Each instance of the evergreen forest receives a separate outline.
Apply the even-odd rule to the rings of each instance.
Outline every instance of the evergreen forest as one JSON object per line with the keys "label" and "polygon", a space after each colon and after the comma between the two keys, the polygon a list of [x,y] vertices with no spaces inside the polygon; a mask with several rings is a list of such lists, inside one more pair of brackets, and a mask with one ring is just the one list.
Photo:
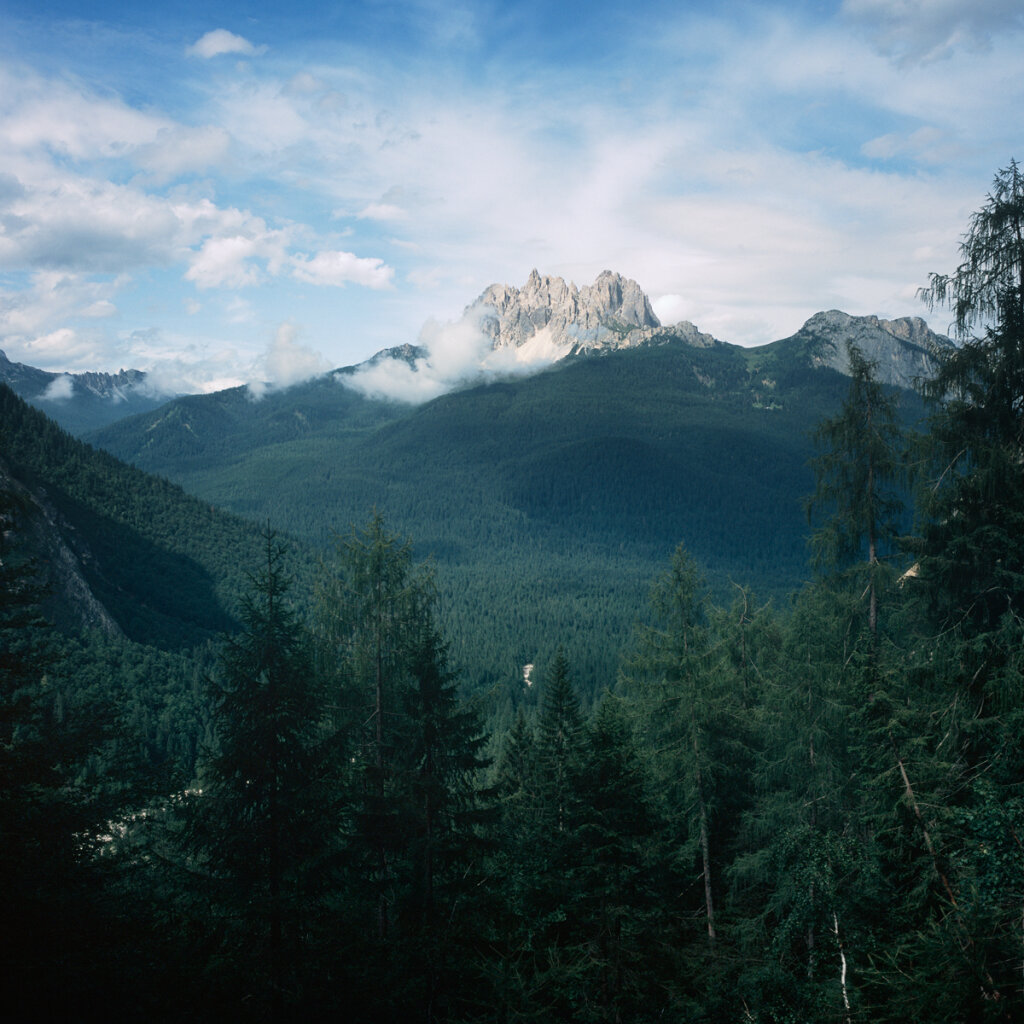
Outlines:
{"label": "evergreen forest", "polygon": [[[483,542],[441,533],[445,507],[424,517],[435,537],[411,538],[412,510],[366,484],[363,515],[326,529],[308,475],[295,483],[310,516],[286,521],[268,506],[216,508],[195,481],[222,468],[204,440],[185,487],[83,444],[0,387],[0,861],[5,891],[3,1005],[10,1020],[470,1022],[1013,1022],[1024,1018],[1024,176],[1012,161],[968,225],[954,272],[933,275],[921,294],[930,307],[950,309],[957,338],[909,412],[853,344],[848,378],[831,375],[810,436],[786,437],[784,373],[773,378],[779,416],[762,420],[761,446],[734,445],[735,458],[765,459],[778,432],[781,472],[802,485],[801,568],[743,582],[745,531],[729,532],[729,572],[705,570],[715,533],[689,535],[673,504],[684,491],[650,414],[624,401],[622,449],[566,453],[548,436],[503,490],[538,529],[535,554],[545,571],[523,583],[470,556]],[[548,631],[505,670],[472,649],[480,632],[458,624],[525,615],[542,577],[559,603],[558,579],[576,573],[585,595],[596,536],[630,516],[659,525],[644,535],[661,564],[604,620],[590,608],[534,617]],[[623,508],[597,507],[597,529],[575,547],[544,542],[542,519],[587,514],[593,474],[622,473]],[[280,445],[238,454],[236,469],[267,458],[266,494],[288,490],[286,451],[296,422],[224,397],[230,418],[265,416]],[[408,432],[380,405],[354,398],[345,412],[354,435],[372,426],[378,459],[409,465]],[[466,402],[515,404],[517,384],[492,384],[423,412],[421,426],[454,437]],[[626,375],[630,361],[577,361],[545,379],[571,416],[573,382],[592,374]],[[701,408],[732,403],[735,430],[754,436],[747,399],[705,397],[694,386],[693,449],[702,448]],[[475,477],[498,430],[454,474],[470,501],[491,501],[495,484]],[[717,465],[686,498],[721,519],[731,499],[710,487]],[[649,492],[629,495],[627,469],[649,459]],[[755,352],[733,367],[738,382],[765,378]],[[627,354],[671,370],[677,355],[658,349]],[[193,428],[152,438],[180,447]],[[640,577],[635,549],[622,568]],[[421,551],[449,552],[441,567]]]}

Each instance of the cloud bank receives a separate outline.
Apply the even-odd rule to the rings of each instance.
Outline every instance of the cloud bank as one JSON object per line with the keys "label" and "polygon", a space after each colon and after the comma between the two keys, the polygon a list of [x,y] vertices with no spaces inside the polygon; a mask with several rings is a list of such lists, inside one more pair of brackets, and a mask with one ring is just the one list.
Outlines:
{"label": "cloud bank", "polygon": [[415,350],[403,355],[383,355],[337,377],[340,382],[371,397],[417,404],[430,400],[459,387],[494,380],[533,374],[565,357],[571,349],[553,345],[546,330],[538,331],[528,343],[520,347],[492,348],[492,339],[481,329],[482,308],[472,308],[458,321],[442,323],[429,320],[421,330]]}

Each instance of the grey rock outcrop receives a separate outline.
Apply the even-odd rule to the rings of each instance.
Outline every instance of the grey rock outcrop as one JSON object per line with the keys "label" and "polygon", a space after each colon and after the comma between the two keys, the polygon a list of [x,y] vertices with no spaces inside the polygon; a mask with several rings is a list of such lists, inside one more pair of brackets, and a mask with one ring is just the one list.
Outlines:
{"label": "grey rock outcrop", "polygon": [[0,488],[10,495],[21,511],[18,520],[18,530],[27,549],[35,553],[39,581],[48,592],[43,605],[44,614],[59,626],[73,630],[98,630],[110,636],[123,636],[122,630],[113,617],[95,595],[87,580],[83,565],[91,560],[91,554],[69,525],[58,513],[41,488],[28,486],[14,476],[7,464],[0,458]]}
{"label": "grey rock outcrop", "polygon": [[493,349],[514,348],[542,344],[552,352],[570,353],[628,346],[628,338],[635,331],[654,331],[661,327],[648,298],[636,282],[611,271],[603,271],[592,285],[580,287],[557,276],[541,275],[534,269],[522,289],[494,283],[466,310],[466,315],[478,317],[482,331],[491,339]]}
{"label": "grey rock outcrop", "polygon": [[953,344],[947,337],[934,333],[920,317],[907,317],[889,321],[873,316],[856,317],[837,310],[817,313],[808,320],[792,339],[803,345],[812,366],[832,368],[845,375],[849,374],[847,343],[852,342],[867,360],[877,363],[877,376],[882,382],[904,388],[914,388],[916,381],[932,376],[943,352],[952,349]]}

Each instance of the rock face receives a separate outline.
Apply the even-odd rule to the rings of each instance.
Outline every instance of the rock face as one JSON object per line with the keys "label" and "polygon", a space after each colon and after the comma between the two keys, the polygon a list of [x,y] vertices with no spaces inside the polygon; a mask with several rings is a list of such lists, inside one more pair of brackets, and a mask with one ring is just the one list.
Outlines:
{"label": "rock face", "polygon": [[[592,285],[580,288],[556,276],[542,276],[534,269],[522,289],[494,283],[466,310],[465,317],[475,319],[495,350],[511,350],[525,363],[547,363],[571,354],[603,352],[646,345],[675,342],[703,348],[724,344],[685,321],[667,327],[660,324],[645,293],[636,282],[611,271],[603,271]],[[873,316],[857,317],[835,310],[815,314],[790,338],[774,343],[799,352],[813,367],[828,367],[848,375],[847,341],[853,342],[867,359],[876,363],[880,382],[911,389],[917,380],[932,374],[943,350],[952,346],[950,340],[931,331],[923,319],[914,316],[890,321]]]}
{"label": "rock face", "polygon": [[954,348],[949,338],[934,333],[920,317],[908,317],[890,321],[873,316],[855,317],[837,310],[815,313],[791,339],[803,346],[812,366],[826,366],[848,375],[847,342],[852,342],[867,360],[877,363],[877,377],[882,382],[911,390],[917,381],[932,375],[943,352]]}
{"label": "rock face", "polygon": [[98,600],[85,578],[82,562],[88,562],[92,556],[75,532],[60,516],[41,488],[28,486],[15,477],[6,463],[0,457],[0,488],[12,496],[20,510],[18,530],[27,549],[33,552],[37,560],[39,582],[48,590],[43,609],[48,618],[59,626],[73,630],[98,630],[110,636],[123,636],[122,630],[103,604]]}
{"label": "rock face", "polygon": [[133,369],[121,370],[117,373],[88,372],[76,374],[57,373],[10,361],[0,349],[0,380],[8,385],[21,397],[44,412],[72,433],[80,434],[134,413],[148,411],[173,396],[158,394],[149,388],[145,372]]}
{"label": "rock face", "polygon": [[542,349],[553,355],[626,347],[637,342],[637,333],[646,331],[653,335],[661,326],[646,295],[636,282],[611,271],[601,272],[594,284],[581,288],[561,278],[540,274],[534,269],[522,289],[494,283],[466,310],[466,315],[478,317],[481,328],[491,340],[494,349]]}

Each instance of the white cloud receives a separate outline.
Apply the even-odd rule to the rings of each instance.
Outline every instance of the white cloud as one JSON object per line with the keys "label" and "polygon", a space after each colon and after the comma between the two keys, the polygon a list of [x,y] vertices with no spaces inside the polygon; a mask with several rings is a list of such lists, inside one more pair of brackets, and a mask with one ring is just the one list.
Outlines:
{"label": "white cloud", "polygon": [[556,362],[567,354],[568,350],[551,345],[549,331],[539,331],[525,346],[493,349],[491,340],[480,328],[481,307],[472,307],[459,321],[442,323],[432,320],[425,323],[417,343],[425,354],[411,361],[390,357],[373,359],[350,374],[338,374],[339,381],[369,396],[420,404],[463,385],[482,380],[528,375]]}
{"label": "white cloud", "polygon": [[20,73],[10,66],[0,71],[0,136],[4,150],[22,153],[48,151],[78,160],[102,158],[122,158],[138,147],[151,142],[173,122],[168,118],[136,109],[116,98],[96,95],[59,79],[46,79],[29,71]]}
{"label": "white cloud", "polygon": [[139,147],[134,156],[134,161],[158,182],[170,181],[188,173],[205,171],[224,162],[230,149],[230,136],[222,127],[213,125],[195,127],[175,125],[162,128],[151,142]]}
{"label": "white cloud", "polygon": [[129,187],[69,174],[49,172],[36,179],[23,196],[9,204],[8,230],[0,236],[0,269],[42,268],[70,272],[113,272],[145,266],[166,265],[182,252],[182,223],[173,205],[158,197],[152,197]]}
{"label": "white cloud", "polygon": [[[70,360],[41,363],[46,368],[55,365],[59,370],[69,366],[76,353],[86,355],[93,350],[77,341],[77,334],[65,325],[79,317],[94,321],[104,319],[116,312],[111,299],[121,282],[92,281],[80,275],[51,272],[34,273],[27,284],[19,288],[0,291],[0,347],[19,352],[28,362],[28,346],[40,338],[50,336],[64,326],[68,333],[55,335],[59,339],[75,343],[68,353]],[[52,345],[37,346],[35,359],[44,354],[51,360],[60,353]]]}
{"label": "white cloud", "polygon": [[226,54],[240,54],[246,56],[259,55],[266,51],[266,46],[256,47],[248,40],[225,29],[216,29],[206,33],[187,49],[188,54],[201,57],[207,59]]}
{"label": "white cloud", "polygon": [[243,288],[257,284],[262,278],[262,270],[251,261],[260,254],[257,240],[242,236],[208,238],[192,259],[184,278],[192,281],[201,289],[216,287]]}
{"label": "white cloud", "polygon": [[908,133],[890,133],[868,140],[861,148],[863,154],[873,159],[887,160],[907,156],[922,162],[932,164],[940,164],[948,160],[958,149],[941,130],[932,126],[925,126]]}
{"label": "white cloud", "polygon": [[193,281],[201,290],[216,287],[229,288],[246,288],[260,283],[266,274],[277,274],[286,259],[287,237],[285,232],[269,230],[256,218],[246,225],[246,233],[216,235],[206,239],[197,253],[192,255],[185,279]]}
{"label": "white cloud", "polygon": [[321,286],[342,286],[347,283],[356,283],[372,289],[384,289],[392,285],[395,270],[377,258],[359,257],[349,251],[322,251],[312,258],[295,256],[292,262],[293,274],[300,281]]}
{"label": "white cloud", "polygon": [[70,400],[73,394],[74,384],[73,378],[69,375],[63,374],[54,378],[39,397],[45,400],[58,401]]}
{"label": "white cloud", "polygon": [[264,375],[266,380],[273,385],[286,387],[326,372],[330,367],[323,355],[296,341],[297,329],[288,322],[280,325],[263,359]]}
{"label": "white cloud", "polygon": [[664,325],[672,325],[681,321],[689,319],[690,304],[683,296],[676,294],[665,294],[651,299],[653,309],[660,322]]}
{"label": "white cloud", "polygon": [[46,334],[33,338],[23,348],[30,365],[45,367],[53,365],[87,366],[90,360],[96,359],[96,351],[88,339],[82,337],[70,328],[63,327]]}
{"label": "white cloud", "polygon": [[104,319],[117,315],[117,307],[111,302],[105,299],[101,299],[92,303],[81,311],[80,315],[86,318],[95,319]]}
{"label": "white cloud", "polygon": [[372,203],[365,207],[357,216],[361,219],[388,221],[404,220],[407,216],[406,211],[395,203]]}

